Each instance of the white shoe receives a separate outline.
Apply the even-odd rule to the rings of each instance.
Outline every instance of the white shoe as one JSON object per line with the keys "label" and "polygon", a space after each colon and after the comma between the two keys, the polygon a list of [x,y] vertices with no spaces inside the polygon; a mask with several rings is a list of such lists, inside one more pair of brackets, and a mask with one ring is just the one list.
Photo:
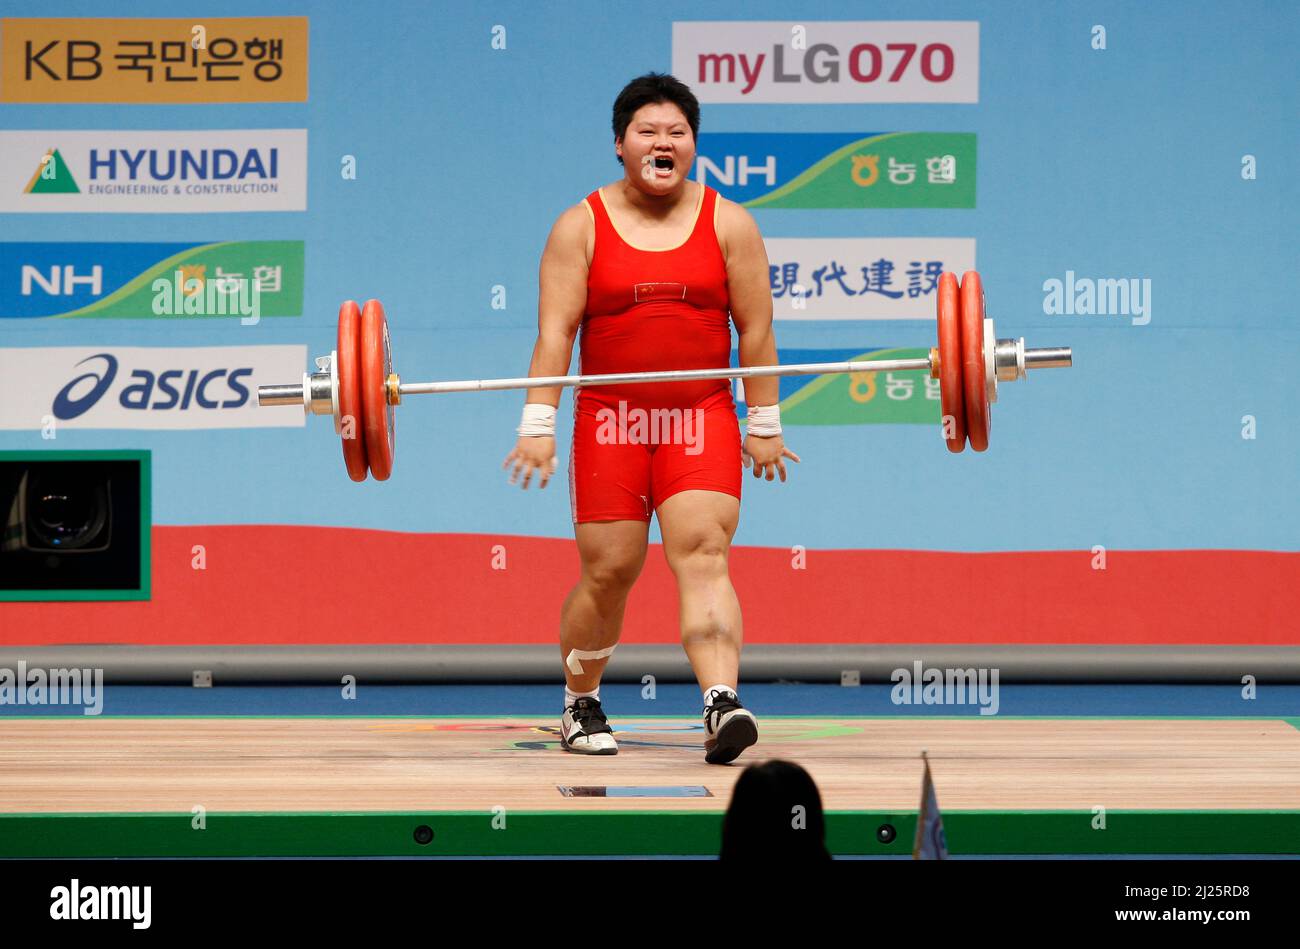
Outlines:
{"label": "white shoe", "polygon": [[725,764],[735,759],[747,748],[755,744],[758,738],[756,717],[740,704],[737,694],[731,691],[712,690],[713,702],[704,708],[706,763]]}
{"label": "white shoe", "polygon": [[560,734],[562,747],[567,751],[581,754],[598,755],[617,755],[618,748],[598,700],[588,697],[579,697],[573,705],[565,709],[561,719]]}

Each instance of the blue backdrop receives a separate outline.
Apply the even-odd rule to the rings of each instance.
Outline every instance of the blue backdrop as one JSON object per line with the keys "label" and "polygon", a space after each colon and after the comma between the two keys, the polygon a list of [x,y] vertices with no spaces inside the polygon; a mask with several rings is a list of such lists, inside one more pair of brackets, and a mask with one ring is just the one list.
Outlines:
{"label": "blue backdrop", "polygon": [[[330,350],[339,300],[381,297],[391,320],[399,370],[408,380],[525,374],[535,336],[538,259],[550,226],[563,209],[617,176],[610,129],[611,101],[626,80],[649,70],[670,70],[673,20],[906,19],[979,20],[981,33],[978,105],[703,105],[701,142],[713,131],[952,131],[978,134],[979,178],[975,210],[754,210],[765,237],[971,237],[1000,334],[1074,347],[1076,365],[1003,390],[989,454],[949,456],[931,427],[904,425],[790,427],[786,442],[805,459],[784,486],[748,482],[737,544],[985,550],[1209,548],[1298,549],[1296,365],[1300,347],[1292,282],[1296,274],[1297,6],[1277,3],[989,3],[920,1],[879,8],[848,2],[653,3],[389,3],[373,7],[304,1],[202,4],[200,14],[310,16],[310,101],[299,105],[0,105],[0,126],[11,129],[307,128],[310,145],[307,213],[0,215],[3,241],[128,241],[305,240],[307,285],[302,319],[155,323],[143,321],[0,320],[4,346],[306,344],[311,355]],[[562,537],[572,533],[563,481],[541,493],[508,488],[499,464],[513,442],[522,393],[413,398],[399,410],[397,472],[388,484],[348,482],[327,420],[311,419],[306,430],[60,431],[57,448],[149,447],[154,453],[154,521],[163,524],[287,523]],[[1043,314],[1043,282],[1069,272],[1152,280],[1152,322]],[[931,324],[914,321],[778,322],[781,348],[859,348],[930,344]],[[172,3],[98,1],[9,8],[7,16],[177,16]],[[0,449],[52,447],[37,432],[0,432]],[[491,49],[493,25],[507,27],[507,49]],[[1241,417],[1256,416],[1259,437],[1243,440]],[[1091,48],[1092,25],[1106,26],[1107,49]],[[342,156],[356,156],[356,180],[340,176]],[[1258,160],[1257,180],[1242,180],[1245,154]],[[505,310],[490,307],[494,285],[508,291]]]}

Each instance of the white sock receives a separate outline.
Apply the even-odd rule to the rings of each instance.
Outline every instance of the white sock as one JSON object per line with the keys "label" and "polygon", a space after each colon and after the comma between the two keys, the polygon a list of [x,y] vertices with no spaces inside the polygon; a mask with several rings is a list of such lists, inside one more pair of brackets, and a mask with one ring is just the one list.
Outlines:
{"label": "white sock", "polygon": [[729,685],[725,684],[716,684],[704,690],[704,700],[706,708],[713,704],[715,690],[737,694],[736,689]]}
{"label": "white sock", "polygon": [[564,706],[566,709],[574,705],[577,699],[583,697],[592,698],[599,702],[599,685],[595,690],[588,692],[573,692],[566,685],[565,690],[565,702]]}

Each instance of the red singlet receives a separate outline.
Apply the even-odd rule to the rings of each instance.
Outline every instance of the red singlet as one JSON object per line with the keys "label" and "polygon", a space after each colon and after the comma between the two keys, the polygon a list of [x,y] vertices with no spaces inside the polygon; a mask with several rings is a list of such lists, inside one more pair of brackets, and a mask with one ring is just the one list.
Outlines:
{"label": "red singlet", "polygon": [[[739,428],[728,379],[703,381],[587,387],[576,390],[574,431],[569,468],[571,505],[574,522],[632,519],[648,521],[654,509],[667,497],[687,489],[715,490],[740,498],[742,466]],[[610,219],[599,190],[584,199],[595,226],[595,244],[589,272],[587,301],[579,342],[579,372],[583,374],[723,367],[730,363],[731,331],[725,262],[715,234],[717,191],[703,186],[692,231],[684,243],[666,250],[642,250],[625,242]]]}

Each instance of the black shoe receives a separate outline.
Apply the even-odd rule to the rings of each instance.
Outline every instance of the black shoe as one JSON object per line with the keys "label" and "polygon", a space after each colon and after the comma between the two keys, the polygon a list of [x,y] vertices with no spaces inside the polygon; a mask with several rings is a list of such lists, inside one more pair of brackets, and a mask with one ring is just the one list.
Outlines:
{"label": "black shoe", "polygon": [[565,709],[561,720],[560,733],[562,747],[567,751],[583,754],[598,755],[617,755],[618,748],[598,700],[588,697],[579,697],[573,705]]}
{"label": "black shoe", "polygon": [[714,689],[712,704],[704,707],[706,762],[712,764],[725,764],[735,759],[747,748],[755,744],[758,738],[757,724],[754,715],[742,706],[735,692]]}

